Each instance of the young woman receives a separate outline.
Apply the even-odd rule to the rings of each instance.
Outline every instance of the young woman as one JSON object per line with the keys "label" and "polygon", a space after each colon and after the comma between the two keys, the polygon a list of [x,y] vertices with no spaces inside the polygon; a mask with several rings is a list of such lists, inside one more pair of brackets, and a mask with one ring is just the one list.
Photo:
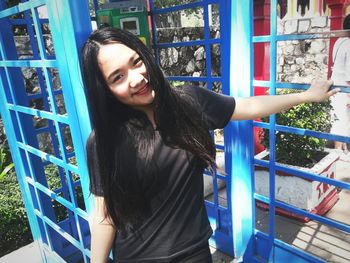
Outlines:
{"label": "young woman", "polygon": [[91,253],[91,262],[106,262],[112,246],[115,262],[212,262],[208,244],[208,240],[212,233],[208,220],[203,199],[203,169],[215,167],[215,148],[209,133],[210,129],[222,128],[232,119],[238,120],[253,119],[275,113],[301,103],[324,101],[337,92],[336,90],[329,91],[331,81],[319,81],[312,84],[310,89],[302,93],[276,96],[262,96],[247,98],[234,98],[214,93],[202,88],[186,87],[176,89],[171,87],[156,64],[151,53],[138,38],[125,31],[109,28],[103,28],[92,33],[83,48],[83,70],[91,116],[93,129],[87,143],[87,156],[89,168],[91,193],[95,196],[96,210],[93,216]]}
{"label": "young woman", "polygon": [[[350,86],[350,37],[342,37],[337,39],[334,45],[332,53],[333,64],[332,71],[331,79],[333,80],[335,85],[346,86]],[[340,135],[345,136],[350,136],[350,93],[339,93],[331,98],[331,104],[333,108],[332,114],[333,120],[331,131],[332,134]],[[344,151],[344,153],[348,153],[347,143],[343,142],[335,141],[334,144],[334,148]],[[343,25],[343,30],[350,30],[350,13],[344,18]]]}

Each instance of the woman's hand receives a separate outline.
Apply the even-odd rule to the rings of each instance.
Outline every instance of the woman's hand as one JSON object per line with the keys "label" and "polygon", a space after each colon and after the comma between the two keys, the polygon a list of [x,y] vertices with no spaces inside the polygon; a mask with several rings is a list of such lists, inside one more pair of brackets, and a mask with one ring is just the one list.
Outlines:
{"label": "woman's hand", "polygon": [[333,84],[333,80],[313,80],[309,89],[302,93],[303,97],[304,95],[305,102],[320,102],[324,101],[328,99],[333,95],[340,91],[340,89],[338,88],[330,90],[330,88]]}
{"label": "woman's hand", "polygon": [[328,99],[333,95],[337,93],[341,89],[337,88],[332,90],[328,90],[333,83],[333,81],[321,80],[313,81],[310,88],[306,91],[298,93],[287,94],[271,96],[259,96],[244,98],[236,98],[236,106],[231,119],[238,120],[243,120],[254,119],[263,117],[286,110],[294,106],[302,103],[315,102],[320,102]]}

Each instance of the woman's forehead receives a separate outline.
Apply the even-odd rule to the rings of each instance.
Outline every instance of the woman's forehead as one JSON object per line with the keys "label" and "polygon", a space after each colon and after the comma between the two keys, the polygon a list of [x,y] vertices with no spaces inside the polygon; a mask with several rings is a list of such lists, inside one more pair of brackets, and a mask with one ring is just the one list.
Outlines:
{"label": "woman's forehead", "polygon": [[131,58],[137,55],[136,51],[121,43],[112,43],[105,45],[101,45],[98,55],[98,62],[100,66],[104,70],[103,68],[112,66],[113,67],[121,67],[129,62]]}

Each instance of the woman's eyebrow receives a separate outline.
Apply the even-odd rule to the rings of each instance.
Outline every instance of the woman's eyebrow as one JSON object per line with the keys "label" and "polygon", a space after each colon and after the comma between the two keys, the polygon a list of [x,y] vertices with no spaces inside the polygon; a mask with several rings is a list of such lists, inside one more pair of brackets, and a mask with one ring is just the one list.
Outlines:
{"label": "woman's eyebrow", "polygon": [[[121,68],[118,68],[111,73],[109,75],[107,78],[107,81],[110,81],[113,76],[118,73],[119,73],[120,69]],[[138,55],[138,53],[134,52],[129,59],[128,64],[128,65],[132,64],[132,63],[136,58]]]}

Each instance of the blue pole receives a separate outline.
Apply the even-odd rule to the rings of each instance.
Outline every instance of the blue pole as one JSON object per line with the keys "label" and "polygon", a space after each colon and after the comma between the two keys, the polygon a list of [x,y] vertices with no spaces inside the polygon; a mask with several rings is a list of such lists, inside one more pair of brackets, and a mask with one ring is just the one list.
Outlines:
{"label": "blue pole", "polygon": [[[253,173],[253,130],[252,121],[237,121],[229,123],[229,137],[227,149],[232,155],[231,161],[232,177],[230,186],[231,190],[232,216],[232,230],[234,241],[235,258],[249,262],[253,255],[254,225],[255,220],[254,211],[254,200],[253,196],[254,192]],[[253,94],[252,79],[253,79],[252,32],[252,7],[253,1],[231,1],[231,11],[230,66],[230,95],[234,97],[248,97]]]}

